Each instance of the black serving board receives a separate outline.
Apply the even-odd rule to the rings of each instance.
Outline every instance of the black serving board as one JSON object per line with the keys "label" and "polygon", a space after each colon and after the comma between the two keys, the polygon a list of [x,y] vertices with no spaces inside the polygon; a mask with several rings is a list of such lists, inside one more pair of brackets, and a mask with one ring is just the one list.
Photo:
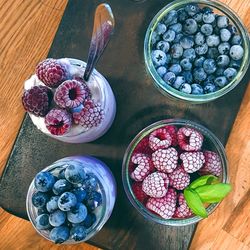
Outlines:
{"label": "black serving board", "polygon": [[[187,249],[195,229],[195,225],[175,228],[156,224],[145,219],[134,209],[125,195],[122,185],[121,176],[122,158],[128,144],[139,131],[148,125],[161,119],[170,118],[183,118],[195,121],[207,127],[215,133],[221,141],[225,145],[241,102],[249,76],[245,77],[240,85],[230,93],[216,101],[207,104],[195,105],[183,103],[169,99],[161,94],[153,85],[153,79],[146,73],[143,54],[143,43],[147,27],[155,14],[170,1],[154,0],[149,0],[142,3],[129,0],[105,1],[111,5],[115,17],[116,25],[115,33],[98,64],[97,68],[108,80],[114,92],[117,102],[117,112],[115,120],[110,130],[101,138],[91,143],[85,144],[68,144],[49,138],[36,129],[26,114],[1,179],[0,188],[0,205],[7,211],[22,218],[27,219],[25,204],[26,194],[30,183],[37,172],[53,162],[63,157],[72,155],[89,154],[97,157],[104,161],[111,169],[115,176],[118,188],[118,195],[115,207],[111,217],[102,230],[88,242],[105,249]],[[86,61],[88,52],[89,43],[91,36],[94,12],[97,5],[104,1],[88,0],[69,0],[67,7],[49,53],[48,57],[58,58],[67,57],[82,59]]]}

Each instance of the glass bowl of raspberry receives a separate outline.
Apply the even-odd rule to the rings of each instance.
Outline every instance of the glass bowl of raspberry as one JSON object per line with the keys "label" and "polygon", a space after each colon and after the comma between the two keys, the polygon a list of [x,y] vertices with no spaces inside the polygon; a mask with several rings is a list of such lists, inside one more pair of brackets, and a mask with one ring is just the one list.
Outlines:
{"label": "glass bowl of raspberry", "polygon": [[101,230],[104,225],[111,215],[116,199],[116,183],[111,171],[103,162],[93,157],[87,156],[71,156],[59,160],[37,173],[30,185],[27,195],[26,202],[26,208],[29,219],[33,226],[40,235],[49,240],[57,244],[74,244],[83,242],[94,236],[97,232]]}
{"label": "glass bowl of raspberry", "polygon": [[167,5],[158,12],[151,22],[147,30],[144,42],[144,56],[147,70],[154,80],[154,84],[161,93],[171,98],[194,103],[202,103],[211,101],[223,96],[238,85],[247,71],[249,67],[250,58],[249,53],[249,37],[247,29],[242,22],[238,15],[224,3],[218,1],[198,0],[177,0]]}
{"label": "glass bowl of raspberry", "polygon": [[94,69],[88,81],[83,81],[83,75],[87,64],[81,60],[68,58],[56,59],[49,58],[41,62],[37,65],[35,74],[25,81],[22,101],[24,108],[28,113],[33,123],[40,131],[49,136],[58,140],[70,143],[81,143],[93,141],[102,136],[109,129],[113,122],[116,111],[116,104],[114,95],[108,82],[98,71]]}
{"label": "glass bowl of raspberry", "polygon": [[[123,184],[127,197],[135,208],[147,219],[164,225],[177,226],[189,225],[197,222],[211,214],[230,189],[228,182],[228,166],[227,159],[224,148],[219,140],[213,133],[203,126],[191,121],[179,119],[168,119],[159,121],[150,125],[137,134],[128,147],[123,158],[122,177]],[[225,185],[227,190],[222,189]]]}

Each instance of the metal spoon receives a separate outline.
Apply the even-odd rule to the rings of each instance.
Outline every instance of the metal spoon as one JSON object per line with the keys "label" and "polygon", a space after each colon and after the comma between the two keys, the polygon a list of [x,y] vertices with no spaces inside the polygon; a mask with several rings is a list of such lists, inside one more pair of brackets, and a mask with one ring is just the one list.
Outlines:
{"label": "metal spoon", "polygon": [[95,13],[94,24],[91,41],[89,51],[87,63],[86,68],[84,74],[84,80],[87,82],[95,66],[103,52],[109,41],[114,29],[114,23],[115,25],[113,14],[111,8],[108,4],[101,4],[97,6]]}

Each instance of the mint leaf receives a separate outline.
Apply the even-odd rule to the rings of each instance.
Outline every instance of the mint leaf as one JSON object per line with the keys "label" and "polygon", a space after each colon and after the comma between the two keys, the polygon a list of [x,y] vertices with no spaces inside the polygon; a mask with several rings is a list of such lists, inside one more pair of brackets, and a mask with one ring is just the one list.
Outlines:
{"label": "mint leaf", "polygon": [[216,203],[221,201],[231,190],[231,186],[230,184],[222,183],[217,183],[219,184],[207,185],[201,186],[196,188],[195,190],[200,197],[202,201],[203,202],[212,203]]}
{"label": "mint leaf", "polygon": [[202,217],[202,218],[206,218],[208,216],[205,207],[203,205],[201,200],[199,196],[195,191],[191,189],[187,188],[184,191],[184,196],[187,203],[187,204],[194,214],[195,214]]}
{"label": "mint leaf", "polygon": [[204,186],[203,185],[216,183],[218,180],[219,179],[215,176],[211,175],[206,175],[202,176],[192,182],[189,186],[189,188],[194,189],[200,186]]}

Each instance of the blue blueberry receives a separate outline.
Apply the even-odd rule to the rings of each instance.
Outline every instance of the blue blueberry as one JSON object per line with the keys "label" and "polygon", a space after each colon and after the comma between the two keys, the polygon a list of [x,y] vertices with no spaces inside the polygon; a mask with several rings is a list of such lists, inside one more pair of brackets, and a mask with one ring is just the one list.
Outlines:
{"label": "blue blueberry", "polygon": [[229,24],[227,28],[231,33],[233,35],[235,35],[237,32],[237,28],[234,26],[230,24]]}
{"label": "blue blueberry", "polygon": [[224,71],[224,75],[229,81],[233,80],[233,79],[237,74],[237,70],[233,68],[228,68]]}
{"label": "blue blueberry", "polygon": [[191,4],[189,4],[185,6],[185,10],[188,14],[189,16],[193,16],[198,13],[200,9],[199,8],[197,4],[193,3]]}
{"label": "blue blueberry", "polygon": [[49,222],[52,226],[57,227],[63,225],[66,219],[66,215],[63,211],[59,210],[57,210],[55,211],[49,215]]}
{"label": "blue blueberry", "polygon": [[220,44],[220,40],[219,36],[215,35],[211,35],[206,38],[206,42],[209,48],[210,47],[215,47],[219,45]]}
{"label": "blue blueberry", "polygon": [[180,61],[180,66],[181,66],[183,70],[191,70],[192,68],[192,64],[188,58],[185,58]]}
{"label": "blue blueberry", "polygon": [[177,24],[173,24],[168,27],[169,29],[173,30],[176,34],[181,32],[182,30],[182,24],[180,23],[175,23]]}
{"label": "blue blueberry", "polygon": [[194,83],[193,82],[193,76],[191,72],[189,71],[184,71],[183,70],[182,75],[185,79],[185,83],[186,82],[190,84]]}
{"label": "blue blueberry", "polygon": [[215,73],[216,76],[223,76],[224,74],[225,68],[221,67],[222,68],[218,68]]}
{"label": "blue blueberry", "polygon": [[188,49],[193,47],[194,43],[194,40],[192,36],[183,36],[180,40],[180,44],[184,49]]}
{"label": "blue blueberry", "polygon": [[203,34],[207,36],[212,35],[213,31],[213,28],[211,24],[203,24],[200,29],[200,30]]}
{"label": "blue blueberry", "polygon": [[242,41],[242,39],[240,35],[234,35],[231,39],[231,44],[234,45],[241,45]]}
{"label": "blue blueberry", "polygon": [[160,77],[162,77],[166,74],[167,70],[166,67],[162,66],[161,66],[156,69],[158,70],[156,70]]}
{"label": "blue blueberry", "polygon": [[195,52],[199,55],[202,56],[200,55],[205,55],[207,53],[208,49],[208,46],[205,42],[204,44],[196,46],[195,48]]}
{"label": "blue blueberry", "polygon": [[188,17],[188,15],[186,11],[184,11],[186,10],[182,8],[177,11],[178,15],[178,18],[179,22],[184,22]]}
{"label": "blue blueberry", "polygon": [[177,33],[174,41],[176,43],[180,43],[181,38],[184,36],[182,33],[179,33],[178,35]]}
{"label": "blue blueberry", "polygon": [[174,41],[176,33],[175,35],[175,31],[171,30],[169,30],[163,34],[163,40],[169,42],[170,42]]}
{"label": "blue blueberry", "polygon": [[219,57],[218,55],[216,62],[219,67],[224,67],[228,66],[230,62],[230,58],[226,55],[220,55]]}
{"label": "blue blueberry", "polygon": [[60,180],[56,181],[53,187],[53,189],[52,189],[54,194],[59,195],[63,193],[64,192],[69,191],[72,187],[71,182],[70,184],[67,180],[63,179],[58,179]]}
{"label": "blue blueberry", "polygon": [[199,95],[203,94],[204,91],[203,90],[202,86],[199,84],[192,84],[191,86],[192,92],[191,93],[195,95]]}
{"label": "blue blueberry", "polygon": [[195,68],[193,71],[193,76],[195,81],[199,82],[204,81],[207,77],[207,75],[203,68]]}
{"label": "blue blueberry", "polygon": [[159,50],[153,50],[151,54],[152,60],[154,64],[154,65],[159,66],[163,65],[165,64],[167,59],[166,60],[166,55],[163,51]]}
{"label": "blue blueberry", "polygon": [[190,94],[192,90],[191,85],[187,83],[185,83],[181,85],[179,89],[181,92],[188,94]]}
{"label": "blue blueberry", "polygon": [[47,193],[41,192],[40,191],[35,193],[32,196],[32,204],[36,207],[40,208],[45,206],[49,199],[49,197]]}
{"label": "blue blueberry", "polygon": [[216,63],[214,59],[206,59],[203,64],[203,68],[204,70],[207,74],[211,74],[215,72],[217,68],[216,67]]}
{"label": "blue blueberry", "polygon": [[176,18],[177,20],[178,15],[176,10],[173,10],[169,11],[169,12],[164,19],[164,23],[167,25],[171,24],[174,20],[175,21]]}
{"label": "blue blueberry", "polygon": [[67,217],[68,221],[70,221],[72,223],[80,223],[84,221],[87,216],[88,213],[87,208],[84,204],[80,203],[78,203],[74,208],[67,212]]}
{"label": "blue blueberry", "polygon": [[66,168],[65,173],[65,177],[70,183],[74,184],[78,184],[83,182],[86,177],[86,174],[82,166],[80,165],[70,165]]}
{"label": "blue blueberry", "polygon": [[228,84],[228,81],[226,77],[225,76],[221,76],[216,78],[215,77],[214,83],[221,88],[222,88]]}
{"label": "blue blueberry", "polygon": [[240,45],[233,45],[230,49],[230,50],[229,54],[232,59],[235,60],[239,60],[243,57],[244,53],[244,50],[242,46]]}
{"label": "blue blueberry", "polygon": [[93,211],[96,208],[102,204],[102,195],[98,192],[94,191],[94,192],[89,193],[87,199],[86,204],[89,209]]}
{"label": "blue blueberry", "polygon": [[186,19],[183,25],[183,31],[187,34],[195,34],[197,31],[198,27],[197,23],[194,19],[190,18],[188,19]]}
{"label": "blue blueberry", "polygon": [[215,79],[215,78],[214,74],[210,74],[212,75],[208,75],[204,82],[205,83],[213,83]]}
{"label": "blue blueberry", "polygon": [[228,42],[224,42],[220,44],[219,43],[218,49],[219,53],[223,55],[227,55],[229,53],[230,49],[230,44]]}
{"label": "blue blueberry", "polygon": [[195,49],[191,48],[189,49],[185,49],[183,53],[183,57],[186,58],[187,58],[192,62],[195,60],[196,56]]}
{"label": "blue blueberry", "polygon": [[158,34],[154,31],[153,33],[152,31],[151,42],[153,46],[158,40],[159,42],[160,38],[159,34]]}
{"label": "blue blueberry", "polygon": [[176,78],[176,75],[172,72],[168,72],[164,75],[163,79],[167,84],[172,85],[174,82]]}
{"label": "blue blueberry", "polygon": [[225,16],[218,16],[217,19],[217,27],[221,29],[222,28],[226,28],[229,24],[229,19]]}
{"label": "blue blueberry", "polygon": [[207,6],[206,6],[202,8],[201,12],[205,14],[208,13],[213,13],[213,9]]}
{"label": "blue blueberry", "polygon": [[176,79],[172,85],[175,89],[179,89],[182,84],[185,83],[185,79],[184,76],[177,76]]}
{"label": "blue blueberry", "polygon": [[[65,179],[65,168],[64,168],[60,170],[57,177],[59,179]],[[83,106],[84,105],[78,105],[80,106],[76,107],[78,109],[79,107],[79,110],[73,112],[80,112],[82,110]]]}
{"label": "blue blueberry", "polygon": [[239,69],[241,66],[241,60],[235,61],[237,60],[231,60],[229,66],[235,68],[235,69]]}
{"label": "blue blueberry", "polygon": [[82,225],[86,228],[90,228],[94,223],[96,221],[96,217],[95,214],[90,213],[86,216],[85,220],[80,224]]}
{"label": "blue blueberry", "polygon": [[69,192],[66,192],[64,193],[59,197],[58,202],[58,207],[63,211],[68,211],[72,209],[77,203],[77,199],[75,195],[73,193]]}
{"label": "blue blueberry", "polygon": [[196,44],[199,45],[201,45],[205,43],[205,37],[201,32],[197,32],[194,39]]}
{"label": "blue blueberry", "polygon": [[220,55],[218,49],[215,47],[210,47],[209,49],[208,47],[207,58],[214,59],[215,59]]}
{"label": "blue blueberry", "polygon": [[86,228],[84,226],[78,225],[74,227],[70,230],[70,236],[73,240],[77,241],[81,241],[85,239],[87,235]]}
{"label": "blue blueberry", "polygon": [[87,194],[86,190],[85,190],[82,188],[76,188],[72,190],[72,192],[76,197],[78,202],[81,202],[86,198]]}
{"label": "blue blueberry", "polygon": [[215,20],[215,15],[212,13],[204,13],[202,18],[204,23],[206,23],[210,24],[214,22]]}
{"label": "blue blueberry", "polygon": [[58,226],[60,227],[56,227],[51,230],[49,235],[50,239],[56,243],[56,244],[60,244],[64,242],[69,239],[70,233],[69,228],[65,226]]}
{"label": "blue blueberry", "polygon": [[51,199],[47,202],[46,207],[47,211],[51,213],[52,212],[58,209],[58,202],[59,196],[53,196],[49,198]]}
{"label": "blue blueberry", "polygon": [[48,212],[46,208],[46,206],[44,206],[39,208],[38,207],[37,214],[39,215],[43,214],[47,214]]}
{"label": "blue blueberry", "polygon": [[216,91],[217,89],[215,85],[211,83],[207,83],[204,87],[204,93],[211,93]]}
{"label": "blue blueberry", "polygon": [[220,37],[221,41],[226,42],[230,40],[231,36],[231,32],[227,29],[224,28],[220,30]]}
{"label": "blue blueberry", "polygon": [[203,56],[196,58],[194,62],[194,66],[199,68],[202,67],[205,60],[205,57]]}
{"label": "blue blueberry", "polygon": [[42,192],[46,192],[51,190],[55,182],[55,178],[51,173],[47,172],[40,172],[35,176],[35,179],[34,183],[37,190]]}
{"label": "blue blueberry", "polygon": [[157,34],[161,35],[166,32],[167,28],[165,24],[161,23],[158,23],[156,29]]}
{"label": "blue blueberry", "polygon": [[176,59],[181,57],[183,54],[183,49],[181,45],[177,43],[175,44],[173,44],[171,48],[170,54],[172,55],[172,58],[176,58]]}
{"label": "blue blueberry", "polygon": [[180,65],[178,64],[173,64],[169,67],[169,71],[173,72],[175,75],[179,75],[181,73],[182,69]]}
{"label": "blue blueberry", "polygon": [[47,214],[42,214],[38,216],[37,216],[35,220],[35,225],[38,230],[45,230],[50,228],[52,226],[49,223],[49,215]]}
{"label": "blue blueberry", "polygon": [[156,46],[157,49],[162,51],[166,53],[167,52],[169,51],[170,46],[168,42],[164,41],[159,41]]}
{"label": "blue blueberry", "polygon": [[203,15],[200,11],[199,13],[196,13],[193,17],[193,18],[197,23],[201,23],[202,21]]}
{"label": "blue blueberry", "polygon": [[82,188],[88,192],[91,191],[96,191],[98,187],[98,181],[95,176],[91,174],[87,174],[87,177],[84,182]]}

